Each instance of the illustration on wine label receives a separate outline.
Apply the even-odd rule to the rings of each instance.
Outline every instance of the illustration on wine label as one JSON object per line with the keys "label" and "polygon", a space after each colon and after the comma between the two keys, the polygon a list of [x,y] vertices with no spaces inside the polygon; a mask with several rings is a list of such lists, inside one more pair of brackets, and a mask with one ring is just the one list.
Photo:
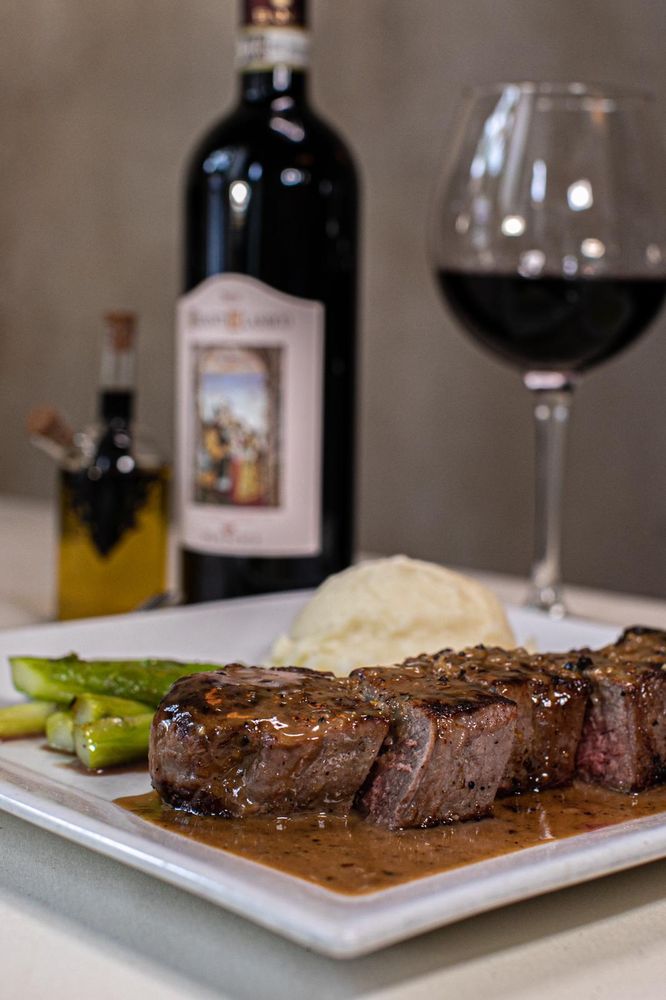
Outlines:
{"label": "illustration on wine label", "polygon": [[198,408],[194,457],[195,497],[197,502],[204,503],[277,507],[279,503],[279,486],[281,462],[278,428],[281,422],[282,347],[243,347],[195,347],[196,393]]}
{"label": "illustration on wine label", "polygon": [[[320,548],[321,406],[323,346],[323,309],[321,304],[279,293],[253,278],[228,273],[208,279],[183,298],[179,312],[180,429],[178,447],[181,521],[184,539],[192,548],[224,554],[276,553],[282,555],[309,555]],[[286,386],[298,386],[298,392],[286,393]]]}

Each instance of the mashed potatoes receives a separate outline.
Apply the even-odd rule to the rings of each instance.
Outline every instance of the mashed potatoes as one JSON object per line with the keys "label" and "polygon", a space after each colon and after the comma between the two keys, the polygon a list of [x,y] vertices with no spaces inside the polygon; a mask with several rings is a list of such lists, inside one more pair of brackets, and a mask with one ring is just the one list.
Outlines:
{"label": "mashed potatoes", "polygon": [[361,564],[326,579],[294,621],[289,635],[281,637],[274,645],[271,662],[276,665],[293,665],[330,670],[345,675],[356,666],[394,664],[409,656],[450,647],[457,649],[479,643],[515,647],[515,639],[500,603],[493,593],[476,581],[435,564],[397,556]]}

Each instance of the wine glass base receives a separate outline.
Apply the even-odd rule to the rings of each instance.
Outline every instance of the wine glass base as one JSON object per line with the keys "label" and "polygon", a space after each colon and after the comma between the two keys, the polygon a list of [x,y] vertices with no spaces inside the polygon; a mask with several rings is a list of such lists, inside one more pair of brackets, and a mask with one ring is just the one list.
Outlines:
{"label": "wine glass base", "polygon": [[544,588],[535,588],[531,590],[526,599],[524,606],[547,613],[552,618],[556,620],[564,618],[568,612],[561,593],[558,589],[548,587]]}

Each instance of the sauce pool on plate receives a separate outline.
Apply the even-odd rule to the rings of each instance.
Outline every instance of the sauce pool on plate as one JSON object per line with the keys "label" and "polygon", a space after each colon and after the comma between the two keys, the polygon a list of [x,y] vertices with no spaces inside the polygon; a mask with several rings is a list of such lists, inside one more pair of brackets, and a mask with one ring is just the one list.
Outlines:
{"label": "sauce pool on plate", "polygon": [[390,831],[373,824],[354,813],[345,818],[320,814],[299,814],[288,817],[260,816],[232,819],[199,816],[179,811],[163,803],[155,792],[115,800],[117,805],[161,828],[298,877],[345,895],[361,895],[524,849],[655,814],[666,813],[666,786],[628,796],[590,785],[576,784],[572,786],[496,799],[492,818],[430,828]]}

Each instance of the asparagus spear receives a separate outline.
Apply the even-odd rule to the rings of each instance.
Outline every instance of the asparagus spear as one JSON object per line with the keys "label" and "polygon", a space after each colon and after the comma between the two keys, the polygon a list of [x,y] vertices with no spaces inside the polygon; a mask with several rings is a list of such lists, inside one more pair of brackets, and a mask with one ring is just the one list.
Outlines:
{"label": "asparagus spear", "polygon": [[59,707],[54,702],[38,701],[33,701],[11,706],[0,709],[0,739],[4,739],[33,736],[45,733],[47,718]]}
{"label": "asparagus spear", "polygon": [[[153,714],[150,706],[127,699],[97,695],[86,694],[78,696],[70,711],[55,712],[48,718],[46,728],[48,745],[54,749],[78,755],[86,767],[97,768],[128,762],[146,755],[148,744],[143,725],[138,730],[139,735],[122,725],[124,719],[141,715],[151,719]],[[109,755],[110,740],[113,745],[113,758],[101,763],[104,754]],[[104,719],[110,724],[104,727],[93,725]]]}
{"label": "asparagus spear", "polygon": [[46,734],[48,746],[59,751],[71,754],[75,754],[74,737],[74,720],[72,711],[56,711],[48,717],[46,724]]}
{"label": "asparagus spear", "polygon": [[96,721],[103,718],[110,717],[125,718],[152,712],[152,706],[145,703],[124,698],[86,693],[77,697],[72,708],[74,724],[79,725]]}
{"label": "asparagus spear", "polygon": [[73,654],[59,659],[17,656],[10,657],[13,682],[16,689],[31,697],[67,702],[77,695],[91,693],[126,698],[140,701],[155,707],[173,683],[184,675],[212,669],[219,669],[221,665],[163,660],[134,660],[86,661]]}
{"label": "asparagus spear", "polygon": [[106,718],[74,727],[74,738],[76,753],[82,764],[89,769],[98,769],[131,762],[147,756],[150,730],[153,716],[152,712],[127,718]]}

